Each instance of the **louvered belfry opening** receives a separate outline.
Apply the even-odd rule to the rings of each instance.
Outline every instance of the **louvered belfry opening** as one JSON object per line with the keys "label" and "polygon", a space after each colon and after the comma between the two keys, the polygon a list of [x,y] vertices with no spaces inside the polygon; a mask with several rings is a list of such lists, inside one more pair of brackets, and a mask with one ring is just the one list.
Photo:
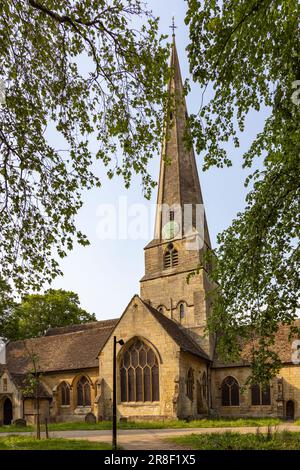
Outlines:
{"label": "louvered belfry opening", "polygon": [[153,350],[145,343],[141,339],[137,338],[130,346],[129,348],[125,350],[121,359],[120,368],[121,402],[150,402],[159,401],[159,369],[158,360]]}
{"label": "louvered belfry opening", "polygon": [[166,269],[177,266],[178,264],[178,252],[172,243],[169,243],[167,248],[164,254],[164,269]]}

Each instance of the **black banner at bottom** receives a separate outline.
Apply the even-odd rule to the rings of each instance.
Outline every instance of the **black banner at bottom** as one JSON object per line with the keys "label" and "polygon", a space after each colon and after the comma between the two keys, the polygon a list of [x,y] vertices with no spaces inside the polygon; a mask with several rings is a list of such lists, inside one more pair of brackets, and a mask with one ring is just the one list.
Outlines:
{"label": "black banner at bottom", "polygon": [[300,459],[300,451],[198,451],[186,450],[188,451],[4,451],[0,452],[0,460],[1,468],[4,469],[4,465],[19,465],[26,468],[28,463],[31,468],[40,468],[45,463],[49,469],[52,465],[58,467],[65,461],[69,465],[74,462],[77,465],[81,464],[90,466],[94,464],[109,468],[111,466],[131,468],[133,469],[148,466],[151,468],[154,466],[184,466],[190,468],[200,467],[198,465],[212,464],[221,465],[224,470],[227,466],[231,468],[252,466],[257,464],[274,468],[277,466],[299,463]]}

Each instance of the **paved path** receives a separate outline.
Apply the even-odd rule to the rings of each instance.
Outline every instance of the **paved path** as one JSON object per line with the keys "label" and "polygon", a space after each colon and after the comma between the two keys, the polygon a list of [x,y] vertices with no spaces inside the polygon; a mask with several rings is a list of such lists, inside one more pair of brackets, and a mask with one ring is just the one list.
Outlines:
{"label": "paved path", "polygon": [[[140,429],[118,430],[118,442],[125,450],[179,450],[184,448],[169,442],[166,439],[170,437],[175,437],[184,435],[195,434],[222,433],[227,431],[243,433],[257,433],[257,427],[221,427],[219,428],[189,428],[167,429]],[[49,433],[51,437],[60,437],[72,439],[83,439],[91,441],[111,442],[111,430],[95,430],[91,431],[79,430],[73,431],[54,431]],[[287,430],[293,432],[300,432],[300,427],[289,423],[271,427],[274,430],[280,431]],[[267,432],[269,427],[264,426],[260,427],[260,432]],[[8,433],[1,433],[0,436],[9,435]],[[22,433],[23,436],[28,433]]]}

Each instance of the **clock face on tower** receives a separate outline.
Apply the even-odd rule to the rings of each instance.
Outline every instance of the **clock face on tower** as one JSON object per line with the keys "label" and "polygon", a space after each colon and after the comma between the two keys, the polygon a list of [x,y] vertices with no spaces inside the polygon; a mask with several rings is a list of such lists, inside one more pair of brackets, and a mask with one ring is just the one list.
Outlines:
{"label": "clock face on tower", "polygon": [[179,232],[180,227],[178,223],[174,221],[169,221],[163,226],[162,231],[162,238],[165,240],[169,240],[175,238],[175,237]]}

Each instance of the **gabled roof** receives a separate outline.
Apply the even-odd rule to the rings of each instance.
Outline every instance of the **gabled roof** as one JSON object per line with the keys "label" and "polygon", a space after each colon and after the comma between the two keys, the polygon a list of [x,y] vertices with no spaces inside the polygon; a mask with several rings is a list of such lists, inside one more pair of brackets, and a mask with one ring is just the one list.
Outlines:
{"label": "gabled roof", "polygon": [[117,320],[107,320],[109,321],[94,322],[91,324],[75,325],[70,327],[53,329],[46,336],[24,340],[16,341],[8,343],[7,348],[7,366],[10,372],[16,374],[23,374],[33,369],[32,362],[32,353],[37,356],[38,367],[41,371],[45,372],[91,368],[98,367],[97,355],[116,324]]}
{"label": "gabled roof", "polygon": [[[169,336],[176,342],[182,351],[189,352],[189,353],[211,362],[211,360],[198,343],[196,343],[185,328],[179,325],[174,321],[168,318],[153,307],[144,301],[136,294],[132,298],[125,309],[121,317],[116,321],[115,328],[120,321],[121,321],[127,310],[129,306],[134,299],[137,299],[141,302],[164,329]],[[105,342],[99,350],[99,354],[113,333],[114,327],[111,332],[108,336]]]}
{"label": "gabled roof", "polygon": [[142,302],[149,311],[175,342],[177,343],[181,350],[202,358],[210,362],[210,359],[206,353],[203,350],[199,344],[195,342],[188,332],[187,329],[179,325],[175,321],[170,319],[147,303],[142,300]]}
{"label": "gabled roof", "polygon": [[[98,356],[100,352],[113,332],[119,320],[114,318],[113,320],[102,321],[79,325],[74,325],[61,328],[52,328],[48,330],[45,336],[26,340],[15,341],[8,343],[6,352],[7,364],[7,368],[12,376],[18,381],[22,381],[22,377],[33,369],[32,356],[35,355],[38,370],[45,373],[58,371],[69,370],[84,369],[98,367]],[[143,302],[138,296],[134,296],[139,299],[158,322],[182,350],[206,360],[210,360],[206,353],[202,349],[193,339],[185,329],[172,320],[163,315],[151,306]]]}
{"label": "gabled roof", "polygon": [[[0,377],[5,373],[7,373],[11,380],[14,384],[18,390],[22,392],[26,398],[34,398],[36,393],[30,393],[28,389],[29,385],[28,380],[28,374],[16,374],[12,373],[8,370],[7,365],[0,364]],[[40,381],[38,385],[38,390],[37,390],[39,398],[45,398],[50,399],[52,398],[51,394],[47,390],[44,384]],[[27,393],[25,392],[27,388]]]}

